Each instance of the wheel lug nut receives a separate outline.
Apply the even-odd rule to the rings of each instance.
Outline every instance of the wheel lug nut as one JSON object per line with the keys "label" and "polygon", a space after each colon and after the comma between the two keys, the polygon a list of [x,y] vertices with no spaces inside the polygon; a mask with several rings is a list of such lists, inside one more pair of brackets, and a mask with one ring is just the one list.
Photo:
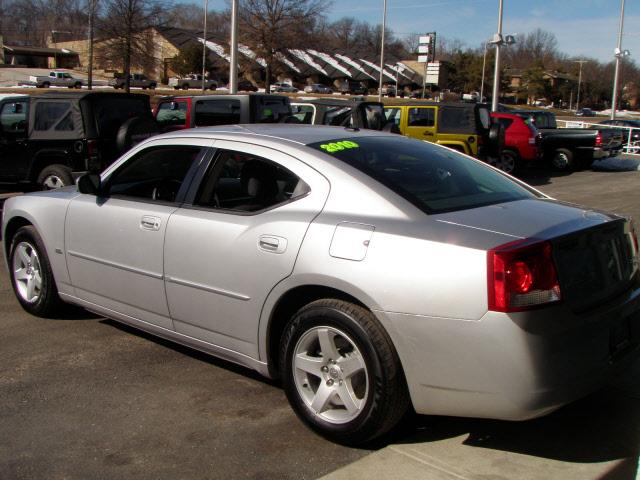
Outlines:
{"label": "wheel lug nut", "polygon": [[334,382],[332,379],[328,379],[330,380],[327,380],[326,384],[328,385],[326,386],[331,386],[335,383]]}
{"label": "wheel lug nut", "polygon": [[343,380],[339,380],[339,385],[342,385],[343,384]]}
{"label": "wheel lug nut", "polygon": [[324,373],[328,372],[328,367],[326,366],[324,366],[321,368],[322,372],[326,372]]}

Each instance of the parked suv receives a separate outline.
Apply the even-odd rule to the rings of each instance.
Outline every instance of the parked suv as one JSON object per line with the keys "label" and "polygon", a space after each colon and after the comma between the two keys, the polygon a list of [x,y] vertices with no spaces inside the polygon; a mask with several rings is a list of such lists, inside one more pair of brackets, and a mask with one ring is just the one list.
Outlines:
{"label": "parked suv", "polygon": [[40,96],[12,98],[1,100],[0,115],[2,119],[0,133],[0,183],[36,185],[46,189],[60,187],[72,184],[75,178],[87,172],[98,173],[134,144],[157,132],[147,95],[135,94],[96,92],[49,92]]}
{"label": "parked suv", "polygon": [[385,104],[385,111],[386,119],[396,124],[402,134],[411,137],[443,145],[484,160],[499,159],[504,141],[504,130],[498,122],[492,122],[489,107],[485,104],[474,104],[458,102],[424,102],[407,100],[401,103]]}
{"label": "parked suv", "polygon": [[541,150],[540,148],[541,136],[537,129],[533,126],[531,121],[524,119],[516,114],[492,112],[491,117],[499,122],[503,127],[505,131],[505,141],[499,161],[491,163],[495,166],[508,173],[514,174],[525,162],[529,162],[537,160],[541,158]]}
{"label": "parked suv", "polygon": [[292,102],[293,117],[287,123],[300,123],[316,125],[342,126],[359,129],[369,129],[401,133],[393,122],[387,121],[384,114],[384,104],[377,102],[372,102],[355,99],[348,100],[329,98],[321,98],[310,100]]}
{"label": "parked suv", "polygon": [[161,99],[153,112],[159,128],[164,132],[197,127],[246,123],[276,123],[285,121],[291,114],[290,100],[287,96],[256,93],[252,94],[193,96],[168,96]]}
{"label": "parked suv", "polygon": [[316,84],[311,84],[304,87],[304,92],[307,93],[330,94],[334,91],[329,87],[325,85],[314,83]]}

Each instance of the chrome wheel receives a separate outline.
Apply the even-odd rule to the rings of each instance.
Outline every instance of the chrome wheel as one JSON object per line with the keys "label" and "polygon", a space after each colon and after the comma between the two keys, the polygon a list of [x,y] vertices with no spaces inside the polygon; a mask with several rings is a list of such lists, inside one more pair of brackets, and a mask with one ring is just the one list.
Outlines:
{"label": "chrome wheel", "polygon": [[561,170],[565,170],[569,168],[570,164],[570,160],[568,155],[564,152],[556,152],[553,158],[553,165],[556,169]]}
{"label": "chrome wheel", "polygon": [[306,331],[297,342],[292,359],[295,386],[302,400],[313,414],[330,423],[339,424],[350,422],[360,414],[365,405],[369,389],[367,367],[362,354],[353,341],[343,332],[333,327],[319,326]]}
{"label": "chrome wheel", "polygon": [[47,175],[43,181],[42,184],[44,190],[50,190],[60,188],[66,186],[63,180],[59,176],[55,175]]}
{"label": "chrome wheel", "polygon": [[507,173],[512,173],[515,171],[516,163],[516,159],[514,155],[510,152],[503,152],[499,158],[490,157],[488,161],[489,164]]}
{"label": "chrome wheel", "polygon": [[30,243],[22,241],[16,246],[13,257],[13,276],[15,283],[17,292],[23,300],[29,303],[34,303],[38,301],[42,292],[43,285],[40,260],[34,247]]}

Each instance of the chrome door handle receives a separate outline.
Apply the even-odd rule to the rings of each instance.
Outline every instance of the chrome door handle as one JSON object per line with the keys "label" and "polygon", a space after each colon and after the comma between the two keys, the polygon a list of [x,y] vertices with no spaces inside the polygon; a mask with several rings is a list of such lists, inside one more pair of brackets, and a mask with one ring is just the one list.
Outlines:
{"label": "chrome door handle", "polygon": [[161,221],[159,217],[145,215],[141,219],[140,225],[142,229],[154,231],[158,231],[160,227]]}
{"label": "chrome door handle", "polygon": [[287,247],[287,241],[285,238],[272,235],[260,235],[258,242],[258,246],[261,250],[272,253],[276,253],[280,254],[285,252]]}

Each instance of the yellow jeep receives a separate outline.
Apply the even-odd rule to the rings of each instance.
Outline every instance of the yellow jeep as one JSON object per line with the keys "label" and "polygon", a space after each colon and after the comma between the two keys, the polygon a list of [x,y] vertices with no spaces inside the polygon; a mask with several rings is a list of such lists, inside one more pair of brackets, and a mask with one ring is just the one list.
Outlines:
{"label": "yellow jeep", "polygon": [[488,106],[484,104],[453,102],[404,101],[385,104],[385,115],[387,120],[395,123],[403,135],[443,145],[480,159],[486,160],[491,157],[499,157],[499,153],[504,142],[504,134],[499,125],[491,121],[490,110]]}

